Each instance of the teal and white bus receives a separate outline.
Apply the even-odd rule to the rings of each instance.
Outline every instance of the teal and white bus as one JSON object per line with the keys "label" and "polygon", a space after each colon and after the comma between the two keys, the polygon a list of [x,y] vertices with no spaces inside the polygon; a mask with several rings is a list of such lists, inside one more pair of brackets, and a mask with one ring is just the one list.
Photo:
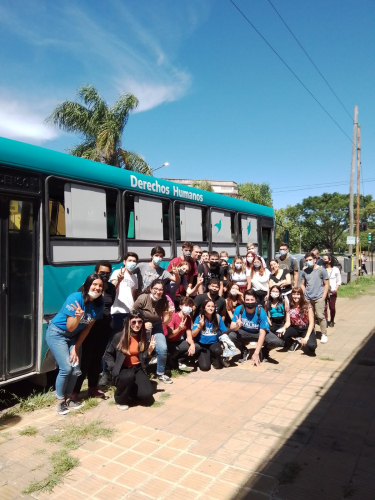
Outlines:
{"label": "teal and white bus", "polygon": [[93,265],[100,259],[107,259],[119,268],[125,251],[135,251],[143,261],[149,260],[151,248],[158,244],[166,250],[165,264],[181,252],[181,243],[187,239],[207,250],[227,250],[230,256],[245,255],[246,242],[257,242],[265,259],[274,254],[274,212],[271,208],[185,186],[4,138],[0,139],[0,385],[39,373],[54,369],[54,360],[50,357],[45,340],[45,333],[48,322],[57,312],[68,295],[79,287],[93,270]]}

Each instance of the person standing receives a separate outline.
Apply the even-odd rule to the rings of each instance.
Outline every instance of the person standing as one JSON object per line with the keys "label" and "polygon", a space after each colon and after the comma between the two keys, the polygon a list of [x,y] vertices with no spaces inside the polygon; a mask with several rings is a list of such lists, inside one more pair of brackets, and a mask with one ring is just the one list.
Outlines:
{"label": "person standing", "polygon": [[69,295],[59,311],[50,322],[46,332],[46,342],[58,365],[59,371],[56,380],[57,414],[66,415],[71,410],[82,408],[83,403],[73,401],[71,397],[78,375],[74,369],[79,363],[80,347],[96,321],[102,318],[104,306],[104,301],[102,296],[103,286],[102,278],[97,274],[91,274],[86,278],[82,292],[75,292]]}
{"label": "person standing", "polygon": [[325,260],[320,257],[320,253],[318,249],[316,248],[315,248],[310,251],[315,255],[316,261],[316,265],[324,267],[325,265]]}
{"label": "person standing", "polygon": [[236,284],[237,284],[241,292],[244,292],[247,288],[247,284],[246,267],[244,263],[242,258],[238,255],[233,259],[232,266],[232,268],[231,281]]}
{"label": "person standing", "polygon": [[269,283],[270,289],[274,285],[279,286],[284,297],[289,296],[292,290],[290,270],[286,269],[280,269],[280,265],[277,259],[271,259],[269,263],[271,272]]}
{"label": "person standing", "polygon": [[362,271],[363,271],[367,274],[368,274],[367,271],[366,264],[367,260],[365,255],[365,251],[363,251],[361,255],[361,267]]}
{"label": "person standing", "polygon": [[[325,263],[325,269],[328,275],[329,283],[329,290],[325,302],[325,317],[327,321],[327,325],[330,327],[334,327],[334,322],[336,311],[336,307],[337,293],[339,288],[342,283],[341,275],[340,271],[336,266],[332,266],[333,260],[331,254],[327,254],[322,257]],[[328,321],[327,309],[329,308],[330,312],[330,321]]]}
{"label": "person standing", "polygon": [[168,279],[174,281],[178,284],[180,283],[180,277],[178,273],[177,268],[173,268],[173,272],[171,273],[165,269],[160,266],[160,264],[165,256],[165,250],[159,246],[155,246],[151,251],[151,260],[152,261],[138,264],[137,269],[139,272],[139,288],[142,292],[147,289],[155,279],[159,279],[164,280]]}
{"label": "person standing", "polygon": [[301,278],[301,288],[305,295],[306,300],[312,305],[316,317],[317,317],[321,332],[321,343],[325,343],[328,341],[327,332],[327,323],[324,312],[325,304],[329,289],[329,283],[327,271],[323,267],[316,265],[316,258],[314,253],[310,252],[305,254],[305,260],[306,268],[303,270]]}
{"label": "person standing", "polygon": [[197,275],[197,267],[196,262],[192,259],[193,245],[191,242],[186,241],[182,243],[182,255],[171,260],[168,265],[167,269],[171,274],[173,271],[173,269],[183,262],[189,262],[189,271],[185,274],[189,284],[193,282],[193,277]]}
{"label": "person standing", "polygon": [[226,314],[226,302],[224,298],[219,295],[220,285],[220,281],[216,278],[212,278],[208,285],[207,293],[199,294],[195,299],[195,308],[196,312],[195,317],[201,309],[202,304],[209,299],[214,300],[216,313],[218,313],[225,322]]}
{"label": "person standing", "polygon": [[223,292],[223,270],[219,264],[219,254],[215,251],[211,251],[209,254],[209,260],[208,264],[204,263],[198,266],[198,275],[203,275],[203,283],[199,287],[199,294],[207,293],[208,284],[212,278],[217,278],[220,283],[219,295],[222,296]]}
{"label": "person standing", "polygon": [[267,268],[265,260],[258,254],[258,244],[256,243],[248,243],[247,246],[247,252],[253,252],[254,254],[254,256],[259,257],[262,262],[263,267]]}
{"label": "person standing", "polygon": [[293,258],[289,253],[289,244],[284,242],[285,243],[281,243],[279,247],[280,255],[277,259],[279,263],[280,269],[286,269],[290,272],[291,276],[291,281],[292,285],[298,286],[299,276],[298,263],[297,259]]}
{"label": "person standing", "polygon": [[250,274],[247,278],[247,283],[248,289],[252,289],[257,297],[258,303],[264,306],[265,300],[268,300],[269,292],[269,283],[270,271],[264,267],[260,258],[261,257],[255,257],[252,270]]}
{"label": "person standing", "polygon": [[[102,260],[95,265],[95,273],[99,275],[103,282],[103,292],[104,306],[102,319],[97,320],[82,345],[82,352],[80,365],[81,373],[78,377],[72,395],[72,399],[76,401],[81,389],[86,376],[88,380],[88,396],[104,398],[105,396],[104,392],[99,389],[98,384],[99,376],[102,369],[102,360],[106,349],[112,338],[112,329],[113,325],[111,313],[111,308],[116,296],[116,291],[115,287],[109,280],[112,269],[110,261]],[[78,291],[83,292],[83,285]]]}

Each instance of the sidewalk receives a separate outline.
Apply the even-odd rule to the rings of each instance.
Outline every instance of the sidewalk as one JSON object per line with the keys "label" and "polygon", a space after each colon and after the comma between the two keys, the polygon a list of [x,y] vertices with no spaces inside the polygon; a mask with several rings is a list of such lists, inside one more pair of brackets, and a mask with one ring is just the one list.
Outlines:
{"label": "sidewalk", "polygon": [[[176,379],[171,386],[159,385],[158,389],[170,395],[162,406],[149,408],[136,407],[122,413],[106,401],[83,415],[58,417],[52,409],[35,412],[15,422],[9,421],[8,428],[0,432],[0,500],[27,498],[72,500],[77,498],[147,500],[233,499],[262,500],[340,499],[345,498],[371,500],[375,499],[375,335],[369,333],[375,328],[375,301],[372,295],[353,300],[338,298],[338,315],[335,328],[329,330],[329,343],[318,345],[316,358],[309,357],[298,351],[294,353],[271,352],[279,364],[263,363],[258,369],[248,362],[240,366],[203,373],[199,371]],[[48,474],[47,456],[62,446],[45,442],[44,437],[53,434],[68,422],[87,422],[98,418],[108,427],[116,427],[113,438],[86,442],[70,454],[80,459],[80,463],[52,493],[20,494],[31,482],[42,479]],[[19,436],[19,429],[31,425],[39,428],[36,437]],[[300,468],[292,484],[279,484],[280,477],[292,476]],[[35,449],[46,449],[46,455],[35,455]]]}

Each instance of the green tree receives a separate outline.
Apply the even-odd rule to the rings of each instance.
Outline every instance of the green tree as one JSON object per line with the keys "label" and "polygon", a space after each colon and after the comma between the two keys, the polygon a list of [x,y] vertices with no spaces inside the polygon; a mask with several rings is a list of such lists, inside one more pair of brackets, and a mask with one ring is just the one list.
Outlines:
{"label": "green tree", "polygon": [[257,183],[245,183],[243,184],[239,184],[238,189],[240,198],[244,199],[244,200],[263,205],[271,207],[273,206],[272,195],[272,191],[268,183],[255,184]]}
{"label": "green tree", "polygon": [[77,93],[78,98],[83,101],[84,105],[78,102],[65,101],[57,106],[46,120],[47,123],[51,123],[65,131],[79,133],[84,140],[70,150],[70,154],[117,167],[123,168],[148,175],[152,175],[152,170],[142,157],[135,153],[122,149],[121,145],[122,135],[130,114],[138,105],[138,99],[130,93],[123,93],[111,108],[107,104],[91,84],[80,88]]}
{"label": "green tree", "polygon": [[202,180],[198,181],[194,181],[192,184],[192,187],[207,191],[212,192],[214,192],[214,190],[210,182],[206,180]]}

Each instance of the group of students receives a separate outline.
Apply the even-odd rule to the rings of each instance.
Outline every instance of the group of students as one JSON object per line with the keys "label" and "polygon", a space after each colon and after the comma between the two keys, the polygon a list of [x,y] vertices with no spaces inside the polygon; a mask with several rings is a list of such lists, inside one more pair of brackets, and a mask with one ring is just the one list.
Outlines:
{"label": "group of students", "polygon": [[46,341],[59,367],[56,382],[57,412],[63,415],[84,405],[79,396],[84,379],[88,377],[88,393],[90,397],[104,397],[104,392],[99,388],[112,383],[116,386],[114,397],[118,410],[128,410],[130,400],[138,399],[149,405],[153,400],[153,388],[147,372],[147,365],[155,363],[157,380],[170,385],[173,381],[166,373],[166,367],[179,368],[197,364],[201,371],[230,366],[232,358],[240,353],[238,362],[243,363],[249,358],[249,344],[253,351],[251,358],[254,365],[271,360],[270,351],[278,347],[291,352],[303,347],[307,354],[314,353],[317,346],[315,331],[315,316],[321,327],[321,342],[327,342],[327,310],[331,311],[329,326],[334,326],[335,305],[338,287],[341,283],[340,271],[332,265],[332,257],[325,254],[321,260],[318,252],[307,252],[299,286],[298,260],[290,256],[287,242],[280,245],[280,257],[269,260],[269,270],[264,260],[256,251],[256,244],[248,244],[246,256],[236,256],[230,265],[227,252],[206,252],[190,242],[183,242],[181,256],[171,259],[166,269],[160,265],[165,255],[164,249],[158,245],[152,249],[150,262],[140,262],[136,253],[126,252],[122,267],[112,272],[112,264],[101,260],[76,293],[70,294],[47,328]]}

